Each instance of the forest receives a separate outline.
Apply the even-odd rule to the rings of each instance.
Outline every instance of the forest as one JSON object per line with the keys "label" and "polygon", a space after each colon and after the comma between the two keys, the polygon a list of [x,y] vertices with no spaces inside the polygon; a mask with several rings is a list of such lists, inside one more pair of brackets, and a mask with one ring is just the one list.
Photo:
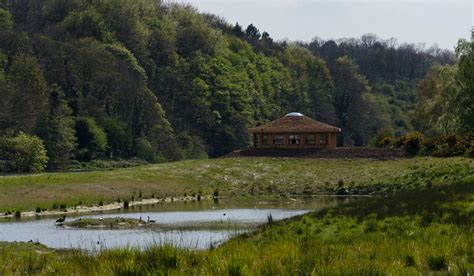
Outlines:
{"label": "forest", "polygon": [[[66,168],[70,163],[97,160],[144,160],[150,163],[221,156],[234,150],[248,148],[250,140],[247,128],[278,118],[293,110],[343,129],[338,141],[339,146],[380,146],[396,144],[396,139],[411,134],[438,137],[470,135],[474,130],[474,44],[460,39],[454,52],[433,46],[427,49],[391,39],[385,40],[369,33],[361,37],[325,41],[317,38],[310,42],[274,41],[269,33],[251,24],[247,27],[229,23],[216,15],[199,13],[194,7],[152,0],[0,0],[0,172],[24,172]],[[473,141],[468,139],[467,146],[474,152]]]}

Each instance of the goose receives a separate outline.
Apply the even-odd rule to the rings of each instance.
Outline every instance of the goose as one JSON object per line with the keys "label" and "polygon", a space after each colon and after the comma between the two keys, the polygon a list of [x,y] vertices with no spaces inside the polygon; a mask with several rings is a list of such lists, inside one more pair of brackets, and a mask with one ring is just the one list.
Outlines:
{"label": "goose", "polygon": [[66,218],[66,216],[64,216],[56,220],[56,223],[61,223],[65,222]]}
{"label": "goose", "polygon": [[157,221],[153,220],[150,220],[150,218],[151,217],[147,216],[148,220],[148,223],[154,223]]}

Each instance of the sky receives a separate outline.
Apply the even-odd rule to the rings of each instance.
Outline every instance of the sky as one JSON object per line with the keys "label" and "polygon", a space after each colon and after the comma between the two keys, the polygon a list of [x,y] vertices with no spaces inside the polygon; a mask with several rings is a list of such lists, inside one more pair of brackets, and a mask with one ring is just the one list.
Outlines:
{"label": "sky", "polygon": [[353,37],[359,37],[366,33],[372,33],[383,39],[396,38],[399,43],[425,44],[427,48],[436,43],[442,48],[453,50],[459,38],[471,39],[470,33],[474,20],[474,0],[444,0],[440,1],[418,0],[324,0],[217,0],[178,0],[174,2],[191,4],[201,12],[206,12],[219,15],[233,25],[237,22],[245,28],[248,24],[253,23],[261,32],[267,31],[274,40],[309,41],[316,37],[323,39],[333,39]]}

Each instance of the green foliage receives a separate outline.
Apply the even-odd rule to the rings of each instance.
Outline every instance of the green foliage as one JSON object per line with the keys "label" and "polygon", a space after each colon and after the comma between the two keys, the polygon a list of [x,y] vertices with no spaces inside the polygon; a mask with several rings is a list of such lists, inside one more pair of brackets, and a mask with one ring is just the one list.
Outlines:
{"label": "green foliage", "polygon": [[340,123],[339,124],[342,129],[342,135],[339,136],[339,144],[344,145],[350,145],[353,143],[348,141],[349,136],[355,146],[360,146],[366,144],[369,138],[364,130],[368,120],[367,115],[366,102],[362,96],[369,91],[368,83],[364,76],[359,74],[357,65],[348,57],[343,57],[336,60],[331,69],[335,84],[336,85],[334,98],[333,98],[336,114]]}
{"label": "green foliage", "polygon": [[460,127],[464,132],[474,131],[474,82],[473,78],[474,70],[474,42],[469,43],[469,42],[461,40],[458,44],[456,51],[459,57],[459,70],[457,76],[457,80],[460,84],[461,88],[459,92],[454,97],[455,101],[454,103],[456,114],[459,118]]}
{"label": "green foliage", "polygon": [[74,120],[72,116],[72,111],[64,99],[64,94],[57,85],[53,85],[50,90],[48,109],[48,113],[41,119],[36,131],[39,137],[41,137],[44,142],[48,154],[50,166],[58,166],[60,167],[70,160],[76,148],[76,141],[74,125]]}
{"label": "green foliage", "polygon": [[6,106],[3,112],[5,112],[4,119],[0,121],[4,121],[5,127],[1,131],[5,133],[14,133],[20,131],[24,131],[28,133],[32,132],[37,122],[38,118],[42,115],[45,110],[48,99],[47,84],[40,67],[37,61],[36,57],[26,54],[14,55],[12,62],[7,71],[6,88],[6,93],[2,96]]}
{"label": "green foliage", "polygon": [[0,137],[0,171],[7,172],[41,172],[46,166],[48,159],[44,145],[41,139],[35,136],[31,136],[21,133],[15,137],[6,137],[4,136]]}
{"label": "green foliage", "polygon": [[[298,111],[314,118],[342,128],[339,145],[366,145],[375,141],[381,127],[392,127],[397,137],[411,130],[411,123],[424,134],[431,131],[445,135],[469,130],[470,114],[470,89],[462,83],[468,83],[471,51],[465,42],[458,47],[459,68],[446,66],[446,72],[438,76],[442,87],[434,97],[418,96],[417,109],[410,122],[407,115],[413,109],[417,82],[424,77],[432,63],[451,64],[454,60],[451,53],[437,49],[424,51],[411,45],[398,46],[392,41],[384,41],[368,33],[360,39],[333,41],[315,40],[309,44],[301,43],[275,42],[268,33],[251,24],[245,30],[239,25],[232,25],[217,16],[198,13],[193,7],[177,4],[165,4],[160,1],[146,0],[63,1],[59,0],[29,1],[12,0],[0,4],[0,31],[0,135],[11,135],[23,131],[29,134],[38,133],[44,139],[51,163],[63,163],[73,158],[70,153],[74,143],[71,137],[70,120],[84,117],[93,118],[106,133],[108,147],[79,145],[76,157],[82,160],[98,158],[131,158],[144,151],[138,149],[137,139],[146,139],[157,157],[147,158],[162,161],[220,156],[234,150],[248,147],[250,143],[247,129],[277,118],[291,111]],[[57,84],[64,93],[59,110],[71,110],[51,117],[48,88]],[[449,110],[457,110],[458,116],[452,116]],[[11,25],[14,17],[17,31]],[[56,148],[53,141],[61,141]]]}
{"label": "green foliage", "polygon": [[103,128],[106,134],[107,138],[109,154],[112,157],[128,157],[131,155],[133,138],[132,134],[130,130],[126,124],[115,118],[108,117],[102,120],[100,124]]}
{"label": "green foliage", "polygon": [[156,150],[146,138],[139,138],[134,142],[136,143],[137,153],[137,157],[145,160],[149,162],[153,163],[158,161],[158,158],[156,154]]}
{"label": "green foliage", "polygon": [[391,140],[394,138],[394,132],[392,128],[390,127],[382,127],[378,132],[375,140],[374,145],[377,146],[385,147],[389,145]]}
{"label": "green foliage", "polygon": [[458,95],[460,90],[460,86],[455,80],[458,70],[457,66],[449,66],[439,67],[435,66],[429,71],[425,79],[420,82],[418,89],[417,102],[415,110],[412,116],[412,121],[415,128],[428,135],[447,135],[451,133],[456,133],[460,128],[456,105],[456,95]]}
{"label": "green foliage", "polygon": [[422,142],[423,136],[421,133],[417,132],[414,132],[407,134],[404,143],[403,147],[404,149],[408,154],[415,155],[420,151]]}
{"label": "green foliage", "polygon": [[63,24],[68,36],[77,37],[93,37],[103,42],[107,43],[111,43],[113,40],[113,36],[107,28],[106,24],[101,15],[94,7],[90,7],[85,10],[81,11],[73,11],[64,19]]}
{"label": "green foliage", "polygon": [[103,129],[99,127],[93,118],[87,117],[80,117],[76,119],[75,128],[78,145],[78,150],[79,150],[77,158],[82,161],[88,161],[92,159],[92,158],[96,158],[98,154],[105,152],[107,148],[107,137]]}
{"label": "green foliage", "polygon": [[13,28],[13,21],[11,13],[4,9],[0,8],[0,29],[7,30],[12,30]]}

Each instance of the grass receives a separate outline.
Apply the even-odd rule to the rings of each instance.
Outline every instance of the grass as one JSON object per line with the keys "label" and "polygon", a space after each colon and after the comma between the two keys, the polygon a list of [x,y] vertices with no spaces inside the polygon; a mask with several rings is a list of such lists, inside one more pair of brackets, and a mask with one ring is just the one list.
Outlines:
{"label": "grass", "polygon": [[101,219],[89,218],[83,218],[77,219],[73,221],[65,222],[62,226],[77,228],[118,228],[122,229],[127,228],[135,228],[144,227],[148,224],[146,221],[132,218],[122,218],[116,217],[118,218],[105,218]]}
{"label": "grass", "polygon": [[152,228],[163,230],[183,231],[202,230],[202,229],[209,230],[242,230],[257,227],[257,225],[253,223],[238,223],[224,221],[218,222],[212,222],[198,223],[191,225],[175,225],[161,224],[153,222],[147,222],[147,219],[143,220],[132,218],[115,217],[117,218],[104,218],[100,219],[92,218],[81,218],[63,223],[62,226],[74,228],[83,228],[88,229],[92,228],[113,229],[121,229]]}
{"label": "grass", "polygon": [[283,194],[336,194],[342,184],[352,194],[387,194],[407,189],[411,190],[430,185],[463,181],[474,178],[472,174],[474,167],[473,159],[458,158],[418,158],[382,161],[366,159],[307,159],[285,158],[237,158],[202,160],[192,160],[127,168],[110,171],[51,173],[0,176],[0,212],[36,211],[70,208],[77,205],[95,205],[120,201],[125,202],[147,198],[179,197],[185,195],[211,195],[218,191],[219,196]]}
{"label": "grass", "polygon": [[126,248],[106,250],[93,255],[76,250],[52,251],[41,246],[28,243],[18,244],[0,243],[0,274],[83,274],[88,275],[119,274],[142,275],[155,274],[270,275],[306,274],[339,275],[357,275],[361,274],[394,275],[444,274],[463,275],[474,272],[474,181],[458,181],[454,183],[439,184],[430,188],[399,192],[389,197],[368,198],[290,219],[265,225],[254,232],[245,234],[232,239],[218,248],[201,251],[178,249],[170,245],[152,246],[142,251],[135,248]]}

